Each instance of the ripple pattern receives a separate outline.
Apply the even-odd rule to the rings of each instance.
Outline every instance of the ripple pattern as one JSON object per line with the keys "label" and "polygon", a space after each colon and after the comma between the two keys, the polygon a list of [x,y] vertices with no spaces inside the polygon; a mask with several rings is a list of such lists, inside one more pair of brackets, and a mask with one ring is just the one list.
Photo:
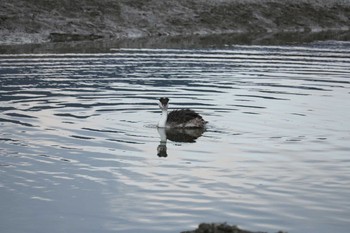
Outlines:
{"label": "ripple pattern", "polygon": [[[248,229],[273,232],[280,230],[292,232],[347,232],[349,228],[350,166],[349,152],[350,128],[350,106],[347,100],[350,96],[350,45],[344,41],[301,46],[235,46],[224,49],[112,49],[110,53],[98,54],[44,54],[0,55],[0,197],[3,210],[0,216],[0,229],[7,232],[177,232],[190,229],[202,221],[228,222]],[[207,131],[193,143],[167,141],[168,157],[160,159],[156,154],[160,139],[155,127],[160,113],[157,104],[157,97],[170,96],[170,108],[194,108],[210,122]]]}

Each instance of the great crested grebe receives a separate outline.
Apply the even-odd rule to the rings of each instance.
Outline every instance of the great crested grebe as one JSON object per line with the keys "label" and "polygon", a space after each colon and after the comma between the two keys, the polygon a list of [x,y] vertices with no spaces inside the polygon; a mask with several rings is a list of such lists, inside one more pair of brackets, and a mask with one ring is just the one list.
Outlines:
{"label": "great crested grebe", "polygon": [[175,110],[168,113],[168,106],[169,98],[163,97],[159,99],[159,106],[162,111],[162,114],[157,126],[159,128],[204,128],[207,122],[197,113],[195,111],[188,109]]}

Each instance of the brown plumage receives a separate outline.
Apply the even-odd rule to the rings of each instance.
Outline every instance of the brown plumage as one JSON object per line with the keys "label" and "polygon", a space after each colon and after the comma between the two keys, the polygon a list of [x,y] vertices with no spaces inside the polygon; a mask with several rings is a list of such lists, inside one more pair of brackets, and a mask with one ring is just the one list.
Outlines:
{"label": "brown plumage", "polygon": [[160,101],[159,105],[162,110],[162,114],[164,114],[163,121],[159,121],[164,123],[158,123],[158,127],[182,128],[201,128],[205,127],[206,123],[207,123],[199,114],[192,110],[188,109],[175,110],[168,113],[167,112],[169,99],[167,98],[160,98],[159,101]]}
{"label": "brown plumage", "polygon": [[167,123],[167,124],[172,125],[170,124],[175,124],[179,125],[184,124],[188,124],[191,122],[196,121],[200,122],[203,121],[203,123],[205,122],[201,116],[196,112],[192,110],[188,109],[183,109],[179,110],[176,110],[172,111],[168,114]]}

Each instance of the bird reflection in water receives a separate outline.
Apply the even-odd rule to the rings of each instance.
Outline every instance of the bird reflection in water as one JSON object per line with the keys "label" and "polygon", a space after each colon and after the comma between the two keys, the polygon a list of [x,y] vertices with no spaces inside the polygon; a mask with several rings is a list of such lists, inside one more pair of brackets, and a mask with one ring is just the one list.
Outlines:
{"label": "bird reflection in water", "polygon": [[160,136],[160,142],[157,148],[157,155],[160,157],[166,157],[168,156],[167,151],[167,144],[166,146],[167,140],[169,140],[175,142],[179,142],[192,143],[196,142],[196,139],[200,137],[205,132],[205,128],[157,128],[157,130]]}

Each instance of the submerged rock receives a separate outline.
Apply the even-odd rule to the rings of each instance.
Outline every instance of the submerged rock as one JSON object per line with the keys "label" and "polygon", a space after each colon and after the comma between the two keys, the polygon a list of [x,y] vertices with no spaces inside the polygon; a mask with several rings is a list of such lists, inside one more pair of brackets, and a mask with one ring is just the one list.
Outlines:
{"label": "submerged rock", "polygon": [[234,225],[229,225],[225,223],[218,224],[214,223],[200,223],[197,229],[190,231],[184,231],[180,233],[258,233],[260,232],[255,232],[244,230],[241,229]]}

